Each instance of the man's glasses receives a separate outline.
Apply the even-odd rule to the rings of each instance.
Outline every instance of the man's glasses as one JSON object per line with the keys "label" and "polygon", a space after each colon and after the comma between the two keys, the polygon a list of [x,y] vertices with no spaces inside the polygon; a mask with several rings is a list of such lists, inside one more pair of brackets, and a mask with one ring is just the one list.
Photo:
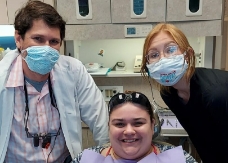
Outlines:
{"label": "man's glasses", "polygon": [[[169,45],[163,49],[163,51],[164,57],[168,58],[172,56],[177,55],[179,51],[178,50],[178,45],[174,44],[175,45]],[[154,50],[150,50],[146,56],[145,56],[149,64],[150,63],[154,63],[159,61],[161,57],[161,53],[158,51]]]}
{"label": "man's glasses", "polygon": [[149,100],[148,99],[144,94],[138,92],[134,92],[130,94],[120,93],[119,93],[113,96],[110,100],[108,105],[109,113],[109,114],[111,113],[113,108],[120,104],[127,102],[129,102],[130,100],[130,102],[138,104],[144,107],[149,113],[152,119],[153,115],[153,112],[152,107]]}

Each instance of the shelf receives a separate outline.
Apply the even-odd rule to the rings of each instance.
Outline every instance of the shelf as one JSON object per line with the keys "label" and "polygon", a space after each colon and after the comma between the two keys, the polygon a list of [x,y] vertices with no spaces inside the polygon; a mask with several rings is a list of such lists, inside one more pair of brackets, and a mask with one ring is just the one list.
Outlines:
{"label": "shelf", "polygon": [[141,76],[141,73],[134,73],[133,70],[127,70],[125,71],[110,71],[107,75],[107,77],[136,77]]}
{"label": "shelf", "polygon": [[141,77],[141,73],[134,73],[133,70],[126,70],[124,71],[111,71],[109,72],[105,75],[99,75],[98,76],[99,72],[96,73],[96,75],[92,73],[90,73],[92,76],[97,77]]}
{"label": "shelf", "polygon": [[92,72],[88,72],[91,74],[89,75],[95,76],[99,76],[103,77],[107,76],[108,72],[109,74],[110,68],[100,68],[99,71]]}
{"label": "shelf", "polygon": [[188,134],[160,134],[160,136],[169,137],[188,137]]}

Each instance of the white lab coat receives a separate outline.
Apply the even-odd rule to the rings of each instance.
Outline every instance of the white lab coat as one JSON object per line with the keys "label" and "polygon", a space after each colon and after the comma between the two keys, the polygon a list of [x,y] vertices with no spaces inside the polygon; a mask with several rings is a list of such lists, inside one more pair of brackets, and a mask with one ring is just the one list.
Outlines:
{"label": "white lab coat", "polygon": [[[82,137],[81,120],[87,124],[91,130],[94,136],[96,143],[101,145],[108,142],[108,112],[106,104],[100,91],[94,82],[92,77],[88,74],[85,68],[82,63],[78,60],[74,58],[66,56],[61,55],[58,61],[54,66],[53,71],[55,78],[55,82],[53,89],[57,104],[60,114],[61,125],[69,152],[73,159],[82,149]],[[14,108],[14,88],[6,88],[5,85],[9,76],[11,68],[11,64],[14,60],[19,54],[18,50],[13,50],[8,52],[4,58],[0,62],[0,163],[4,161],[6,153],[10,135],[13,116]]]}

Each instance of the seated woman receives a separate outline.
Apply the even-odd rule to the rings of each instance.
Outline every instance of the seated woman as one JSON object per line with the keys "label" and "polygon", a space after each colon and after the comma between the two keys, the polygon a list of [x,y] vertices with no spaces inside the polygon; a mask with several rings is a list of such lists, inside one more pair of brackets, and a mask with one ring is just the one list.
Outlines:
{"label": "seated woman", "polygon": [[109,103],[109,128],[110,146],[98,146],[87,149],[80,153],[77,158],[73,159],[72,163],[138,163],[154,163],[152,162],[161,163],[196,163],[195,159],[183,150],[181,146],[175,147],[171,145],[167,145],[162,143],[158,143],[152,142],[152,138],[154,133],[154,126],[155,122],[153,109],[148,99],[144,94],[138,92],[134,92],[130,94],[119,93],[112,97]]}

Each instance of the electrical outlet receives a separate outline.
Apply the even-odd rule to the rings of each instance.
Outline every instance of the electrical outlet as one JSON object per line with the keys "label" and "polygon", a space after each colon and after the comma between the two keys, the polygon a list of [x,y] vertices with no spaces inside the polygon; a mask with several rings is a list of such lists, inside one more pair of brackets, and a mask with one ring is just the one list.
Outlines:
{"label": "electrical outlet", "polygon": [[115,94],[119,93],[123,93],[123,86],[98,86],[98,87],[100,90],[106,102],[110,100],[112,96],[113,97]]}
{"label": "electrical outlet", "polygon": [[196,67],[202,67],[202,57],[201,53],[195,53],[196,63]]}

